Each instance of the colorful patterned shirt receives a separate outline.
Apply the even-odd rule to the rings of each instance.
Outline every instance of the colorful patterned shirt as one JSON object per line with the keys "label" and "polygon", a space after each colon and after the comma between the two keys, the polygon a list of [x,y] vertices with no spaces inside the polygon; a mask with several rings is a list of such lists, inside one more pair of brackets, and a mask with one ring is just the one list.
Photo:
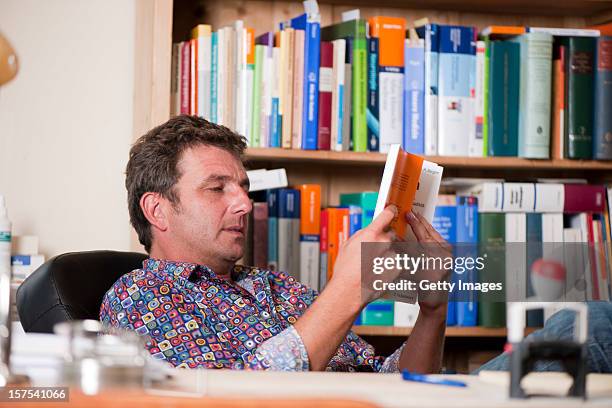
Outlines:
{"label": "colorful patterned shirt", "polygon": [[[233,282],[220,278],[207,266],[153,259],[143,261],[143,269],[138,269],[124,275],[105,293],[100,312],[101,321],[112,326],[130,329],[147,338],[146,347],[154,358],[165,360],[175,367],[204,368],[263,369],[302,371],[309,369],[308,354],[300,336],[293,325],[317,297],[317,293],[286,273],[250,267],[234,266],[231,275]],[[332,371],[398,371],[398,362],[402,346],[388,358],[375,356],[373,347],[350,331],[326,368]]]}

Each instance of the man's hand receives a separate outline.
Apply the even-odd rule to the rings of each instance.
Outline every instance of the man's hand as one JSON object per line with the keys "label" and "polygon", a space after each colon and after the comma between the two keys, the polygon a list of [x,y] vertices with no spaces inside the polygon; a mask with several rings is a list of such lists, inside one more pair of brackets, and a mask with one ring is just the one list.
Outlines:
{"label": "man's hand", "polygon": [[354,306],[360,310],[366,305],[377,298],[381,294],[376,292],[372,291],[368,297],[363,300],[360,295],[361,291],[361,244],[364,242],[372,242],[387,243],[391,242],[395,239],[395,235],[389,224],[397,214],[397,208],[391,205],[386,208],[365,228],[357,232],[341,245],[333,270],[333,276],[329,283],[332,288],[337,287],[342,287],[347,290],[351,294],[350,298],[355,300]]}
{"label": "man's hand", "polygon": [[[423,216],[412,212],[407,212],[406,218],[418,242],[422,244],[424,256],[444,260],[452,257],[452,248]],[[445,319],[446,315],[448,295],[447,291],[419,291],[419,304],[421,312],[424,316],[437,316]],[[417,279],[426,279],[432,282],[440,282],[448,280],[450,271],[436,268],[419,271],[417,275]]]}

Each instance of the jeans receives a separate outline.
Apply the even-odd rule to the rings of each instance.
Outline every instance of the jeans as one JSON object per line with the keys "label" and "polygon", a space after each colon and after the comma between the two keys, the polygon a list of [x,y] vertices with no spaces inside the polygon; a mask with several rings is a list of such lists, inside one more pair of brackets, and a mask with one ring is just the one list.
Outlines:
{"label": "jeans", "polygon": [[[587,372],[602,373],[612,373],[612,303],[603,301],[587,302],[588,310],[587,361]],[[525,341],[543,339],[572,340],[574,333],[574,322],[575,312],[567,310],[561,310],[549,318],[542,329],[534,332],[525,338]],[[509,370],[509,353],[504,353],[489,361],[476,370],[471,374],[476,374],[482,370]],[[554,361],[540,361],[535,364],[534,371],[562,371],[561,363]]]}

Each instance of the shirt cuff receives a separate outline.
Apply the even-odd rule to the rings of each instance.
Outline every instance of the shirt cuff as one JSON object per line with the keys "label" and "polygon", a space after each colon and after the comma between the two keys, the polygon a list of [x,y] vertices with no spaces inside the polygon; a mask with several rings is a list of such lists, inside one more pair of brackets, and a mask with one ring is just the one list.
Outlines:
{"label": "shirt cuff", "polygon": [[258,359],[264,358],[269,364],[269,370],[286,371],[309,371],[309,360],[307,351],[300,336],[294,326],[290,326],[280,333],[264,342],[257,348]]}
{"label": "shirt cuff", "polygon": [[399,362],[402,351],[406,344],[405,341],[395,352],[385,359],[382,366],[380,370],[381,373],[395,373],[399,372]]}

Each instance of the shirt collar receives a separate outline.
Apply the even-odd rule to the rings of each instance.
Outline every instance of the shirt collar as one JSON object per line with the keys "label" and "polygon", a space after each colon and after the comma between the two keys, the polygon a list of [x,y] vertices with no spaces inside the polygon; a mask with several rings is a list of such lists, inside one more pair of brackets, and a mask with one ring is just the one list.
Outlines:
{"label": "shirt collar", "polygon": [[[143,261],[143,270],[157,274],[167,276],[173,280],[180,278],[187,280],[194,272],[198,274],[198,278],[212,278],[219,279],[212,269],[206,266],[193,263],[149,258]],[[234,265],[231,274],[232,280],[236,282],[241,280],[248,276],[258,275],[261,271],[259,268],[238,265]]]}

